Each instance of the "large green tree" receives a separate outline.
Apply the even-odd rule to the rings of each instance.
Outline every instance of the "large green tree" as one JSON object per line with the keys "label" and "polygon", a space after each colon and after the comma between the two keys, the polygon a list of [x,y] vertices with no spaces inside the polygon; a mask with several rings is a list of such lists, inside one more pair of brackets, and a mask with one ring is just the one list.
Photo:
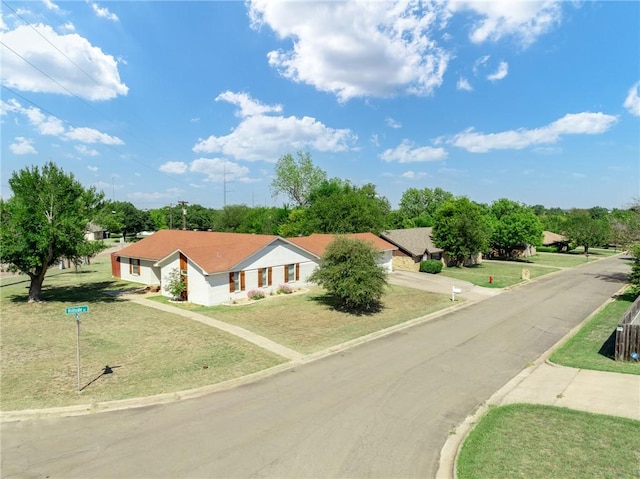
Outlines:
{"label": "large green tree", "polygon": [[294,203],[293,206],[299,206],[304,207],[308,205],[310,195],[312,190],[320,185],[327,177],[326,172],[319,168],[314,166],[312,161],[311,156],[308,152],[298,152],[295,159],[291,154],[287,154],[281,157],[277,162],[275,168],[275,177],[272,182],[271,185],[273,195],[284,194]]}
{"label": "large green tree", "polygon": [[373,184],[366,184],[360,187],[354,185],[347,181],[335,179],[324,182],[311,193],[309,206],[306,212],[306,219],[309,223],[307,229],[316,233],[334,233],[338,234],[364,232],[371,232],[378,233],[386,227],[388,215],[390,211],[390,205],[387,199],[378,195]]}
{"label": "large green tree", "polygon": [[454,264],[458,265],[463,264],[466,259],[474,257],[488,249],[491,232],[490,222],[483,207],[463,196],[446,202],[436,211],[432,237],[436,246],[443,248]]}
{"label": "large green tree", "polygon": [[415,188],[408,188],[403,194],[400,201],[398,211],[402,219],[403,225],[410,227],[416,227],[433,226],[435,213],[439,207],[447,201],[454,198],[453,194],[444,190],[437,186],[435,189],[425,188],[421,189]]}
{"label": "large green tree", "polygon": [[51,161],[42,167],[32,166],[13,173],[8,182],[13,195],[7,200],[0,202],[0,262],[9,264],[12,269],[27,274],[30,279],[28,302],[40,301],[42,285],[49,267],[64,257],[75,258],[81,256],[88,250],[84,236],[87,224],[93,219],[103,197],[93,187],[86,189],[77,181],[71,173],[66,173]]}
{"label": "large green tree", "polygon": [[583,246],[585,254],[588,254],[590,247],[607,245],[611,235],[610,224],[608,218],[602,218],[594,219],[588,210],[583,210],[575,209],[570,211],[566,224],[565,234],[571,242],[578,246]]}
{"label": "large green tree", "polygon": [[492,226],[491,247],[497,250],[501,256],[508,258],[512,256],[513,251],[517,248],[526,245],[541,246],[543,237],[543,229],[542,224],[532,209],[514,201],[503,198],[493,202],[489,209],[492,222]]}
{"label": "large green tree", "polygon": [[374,311],[380,308],[380,301],[387,283],[386,272],[377,262],[381,254],[372,244],[343,236],[338,236],[326,249],[318,267],[309,278],[312,282],[322,285],[334,298],[338,307],[354,312],[369,311]]}

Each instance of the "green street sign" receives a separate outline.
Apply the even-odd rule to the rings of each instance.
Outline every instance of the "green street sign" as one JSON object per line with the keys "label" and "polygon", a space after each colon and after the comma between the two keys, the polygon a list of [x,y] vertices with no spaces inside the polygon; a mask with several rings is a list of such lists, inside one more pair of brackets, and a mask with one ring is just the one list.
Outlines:
{"label": "green street sign", "polygon": [[87,305],[82,305],[84,306],[67,307],[65,310],[65,314],[70,315],[70,314],[87,313],[89,309]]}

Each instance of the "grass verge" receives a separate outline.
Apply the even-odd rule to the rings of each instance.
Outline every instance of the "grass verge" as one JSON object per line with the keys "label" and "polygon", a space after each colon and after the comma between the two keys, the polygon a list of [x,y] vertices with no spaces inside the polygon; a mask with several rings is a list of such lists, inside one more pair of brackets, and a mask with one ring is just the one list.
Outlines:
{"label": "grass verge", "polygon": [[516,404],[490,409],[468,436],[463,445],[458,458],[457,471],[459,479],[500,479],[525,478],[529,479],[568,478],[609,478],[614,479],[637,478],[640,459],[640,422],[629,419],[594,414],[550,406]]}
{"label": "grass verge", "polygon": [[[248,304],[237,306],[219,306],[209,307],[190,305],[182,305],[181,307],[245,328],[302,353],[316,352],[344,342],[442,309],[451,305],[449,297],[416,289],[390,285],[382,299],[383,307],[381,311],[372,314],[356,316],[333,309],[330,299],[321,288],[312,288],[308,293],[271,297]],[[166,298],[154,297],[158,301],[167,302]]]}
{"label": "grass verge", "polygon": [[581,329],[560,348],[551,355],[550,361],[561,365],[576,368],[634,374],[640,374],[640,363],[616,361],[614,360],[615,346],[615,329],[622,316],[635,300],[636,295],[628,292],[621,295],[607,305],[589,320]]}
{"label": "grass verge", "polygon": [[[103,294],[114,289],[131,288],[130,284],[110,279],[109,264],[107,259],[83,267],[81,274],[72,270],[58,271],[44,280],[43,299],[47,302],[39,304],[26,303],[28,282],[0,282],[0,361],[3,367],[0,382],[0,407],[4,410],[26,409],[91,403],[171,392],[212,384],[258,371],[282,363],[284,359],[228,334],[182,317],[153,310]],[[81,393],[77,392],[76,343],[76,324],[73,316],[65,315],[65,307],[87,304],[90,312],[81,315],[80,349],[81,353]],[[112,374],[102,374],[105,365],[112,366]]]}
{"label": "grass verge", "polygon": [[[559,270],[556,268],[513,262],[499,261],[484,261],[480,264],[468,267],[450,267],[444,268],[440,274],[457,279],[469,282],[475,285],[490,288],[502,288],[514,285],[524,281],[522,278],[523,269],[529,269],[531,279]],[[492,283],[489,282],[489,277],[492,277]]]}

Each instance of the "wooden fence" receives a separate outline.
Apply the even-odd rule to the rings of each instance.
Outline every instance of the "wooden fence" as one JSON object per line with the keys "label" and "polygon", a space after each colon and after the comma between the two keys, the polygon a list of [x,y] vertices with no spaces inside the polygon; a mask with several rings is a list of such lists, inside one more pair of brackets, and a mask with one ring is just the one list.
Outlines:
{"label": "wooden fence", "polygon": [[634,302],[624,315],[618,324],[616,329],[615,358],[616,361],[640,361],[640,295]]}

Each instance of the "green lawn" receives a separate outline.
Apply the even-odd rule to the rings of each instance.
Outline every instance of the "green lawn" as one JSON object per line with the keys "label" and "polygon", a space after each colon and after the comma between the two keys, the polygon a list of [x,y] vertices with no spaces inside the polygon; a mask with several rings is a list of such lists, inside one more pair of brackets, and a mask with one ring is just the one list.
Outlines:
{"label": "green lawn", "polygon": [[[282,363],[284,359],[233,336],[182,317],[154,310],[104,294],[107,290],[131,288],[130,284],[110,279],[108,258],[83,267],[81,274],[69,270],[52,270],[45,280],[42,304],[26,304],[28,282],[18,282],[19,276],[0,281],[0,361],[3,367],[0,382],[0,406],[2,410],[10,410],[83,404],[157,394],[208,385],[252,373]],[[77,392],[76,344],[76,324],[73,316],[64,315],[66,306],[89,305],[89,313],[81,315],[80,349],[81,353],[81,394]],[[113,367],[113,374],[100,375],[106,365]]]}
{"label": "green lawn", "polygon": [[[383,307],[380,312],[358,316],[337,311],[331,307],[330,300],[321,288],[313,288],[307,293],[269,297],[247,305],[206,307],[190,305],[182,306],[188,309],[245,328],[302,353],[316,352],[344,342],[436,311],[451,306],[449,296],[390,285],[382,299]],[[156,297],[157,301],[166,301],[166,298]]]}
{"label": "green lawn", "polygon": [[459,479],[501,479],[524,478],[528,479],[585,478],[638,479],[640,456],[640,422],[629,419],[587,413],[568,409],[549,406],[515,404],[508,406],[493,408],[483,417],[464,442],[458,458],[457,471]]}
{"label": "green lawn", "polygon": [[635,374],[640,374],[640,363],[614,361],[615,329],[623,314],[631,305],[635,299],[635,294],[625,293],[607,305],[593,317],[564,345],[551,355],[550,361],[562,365],[576,368]]}
{"label": "green lawn", "polygon": [[590,255],[588,260],[584,255],[561,253],[546,253],[542,252],[521,260],[522,264],[532,263],[536,265],[547,266],[562,268],[578,266],[602,257],[603,256]]}
{"label": "green lawn", "polygon": [[[501,261],[483,261],[482,263],[469,267],[445,267],[440,274],[450,277],[466,281],[479,286],[494,288],[502,288],[514,285],[522,282],[522,272],[524,268],[529,270],[531,279],[558,270],[558,268],[534,265],[526,263]],[[489,277],[493,277],[493,282],[489,283]]]}

